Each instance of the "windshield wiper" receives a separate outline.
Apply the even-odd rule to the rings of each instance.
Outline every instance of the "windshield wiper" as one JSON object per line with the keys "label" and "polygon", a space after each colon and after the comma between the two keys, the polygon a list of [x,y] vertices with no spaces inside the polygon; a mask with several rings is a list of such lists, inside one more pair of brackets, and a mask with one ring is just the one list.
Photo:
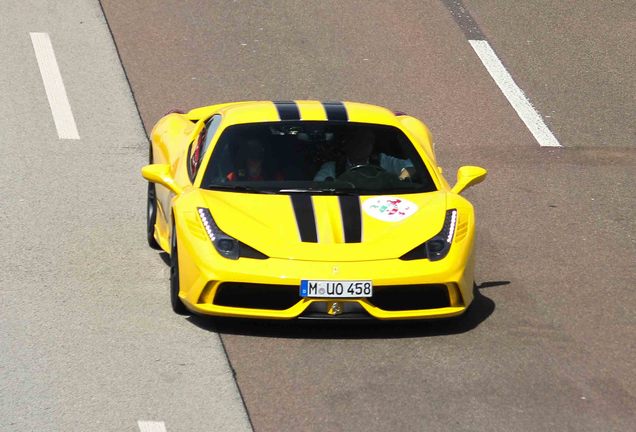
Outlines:
{"label": "windshield wiper", "polygon": [[265,190],[243,185],[223,184],[217,184],[215,185],[209,185],[204,189],[213,190],[223,190],[241,192],[246,192],[264,194],[272,194],[278,192],[270,190]]}
{"label": "windshield wiper", "polygon": [[286,194],[301,193],[326,194],[333,195],[359,195],[353,190],[347,190],[332,188],[291,188],[289,189],[279,189],[278,193]]}

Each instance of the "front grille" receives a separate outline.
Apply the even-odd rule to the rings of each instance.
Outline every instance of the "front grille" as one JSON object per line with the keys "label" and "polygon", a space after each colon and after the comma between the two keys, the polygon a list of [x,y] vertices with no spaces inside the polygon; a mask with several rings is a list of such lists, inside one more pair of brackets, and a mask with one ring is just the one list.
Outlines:
{"label": "front grille", "polygon": [[446,307],[450,307],[450,300],[447,287],[443,284],[421,284],[419,285],[374,286],[374,295],[369,300],[373,305],[381,309],[389,311],[432,309]]}
{"label": "front grille", "polygon": [[218,288],[214,300],[214,304],[222,306],[262,309],[280,310],[284,310],[291,307],[301,300],[298,286],[262,284],[229,282],[224,282]]}

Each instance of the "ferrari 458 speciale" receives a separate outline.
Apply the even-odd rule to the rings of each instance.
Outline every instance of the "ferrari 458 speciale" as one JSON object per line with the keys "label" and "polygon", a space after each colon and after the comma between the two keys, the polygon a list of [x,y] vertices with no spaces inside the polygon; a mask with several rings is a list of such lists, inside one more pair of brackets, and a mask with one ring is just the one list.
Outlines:
{"label": "ferrari 458 speciale", "polygon": [[453,317],[465,312],[473,300],[475,215],[471,204],[458,193],[485,178],[486,169],[467,165],[458,169],[456,185],[450,187],[437,164],[429,129],[416,118],[373,105],[349,102],[296,101],[265,101],[226,103],[165,115],[151,132],[150,164],[142,168],[142,175],[148,181],[147,214],[147,235],[150,246],[164,250],[170,257],[170,300],[175,312],[223,316],[280,319],[305,318],[343,319],[347,318],[414,319]]}

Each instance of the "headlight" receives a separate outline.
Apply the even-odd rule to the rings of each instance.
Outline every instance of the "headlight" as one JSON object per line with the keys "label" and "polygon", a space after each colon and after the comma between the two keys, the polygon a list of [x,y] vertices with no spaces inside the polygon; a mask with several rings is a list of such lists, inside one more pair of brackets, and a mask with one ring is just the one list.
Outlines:
{"label": "headlight", "polygon": [[198,213],[209,237],[216,249],[223,257],[230,259],[237,260],[240,254],[239,242],[232,237],[224,233],[216,224],[210,212],[207,208],[198,208]]}
{"label": "headlight", "polygon": [[418,246],[400,257],[401,260],[429,259],[431,261],[435,261],[443,259],[448,253],[450,249],[455,232],[457,217],[457,209],[447,210],[442,230],[439,233],[424,243]]}
{"label": "headlight", "polygon": [[434,237],[425,243],[427,252],[427,256],[430,261],[436,261],[445,257],[449,252],[455,231],[457,218],[457,210],[447,210],[443,227],[441,231]]}

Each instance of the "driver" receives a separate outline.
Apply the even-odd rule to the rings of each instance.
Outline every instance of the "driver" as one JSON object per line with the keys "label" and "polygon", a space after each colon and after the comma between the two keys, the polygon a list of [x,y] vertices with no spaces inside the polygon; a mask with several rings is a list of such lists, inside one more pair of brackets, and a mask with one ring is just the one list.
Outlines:
{"label": "driver", "polygon": [[[372,130],[361,128],[356,131],[352,140],[347,141],[344,148],[346,159],[343,166],[340,170],[336,161],[326,161],[320,168],[314,177],[314,181],[318,181],[333,180],[345,171],[364,166],[370,165],[370,159],[375,143],[375,137]],[[409,179],[414,172],[413,166],[409,159],[403,160],[380,152],[378,156],[379,167],[388,172],[397,175],[401,181]]]}

